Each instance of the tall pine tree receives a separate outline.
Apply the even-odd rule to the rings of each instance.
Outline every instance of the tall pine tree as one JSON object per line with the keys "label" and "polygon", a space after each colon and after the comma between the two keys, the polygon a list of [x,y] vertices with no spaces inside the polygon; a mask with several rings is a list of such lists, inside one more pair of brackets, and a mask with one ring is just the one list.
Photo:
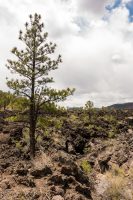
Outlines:
{"label": "tall pine tree", "polygon": [[13,79],[7,81],[9,88],[13,89],[18,96],[24,96],[29,99],[29,124],[30,146],[30,153],[31,157],[35,157],[35,147],[36,143],[35,134],[37,122],[39,111],[44,104],[49,103],[57,102],[65,100],[68,96],[73,94],[74,90],[69,88],[61,90],[52,89],[49,84],[54,82],[52,77],[49,76],[49,72],[58,68],[58,64],[62,62],[60,54],[56,60],[52,59],[51,54],[55,53],[56,45],[51,42],[47,42],[48,32],[43,32],[44,28],[44,24],[41,21],[41,16],[37,14],[29,16],[31,22],[25,24],[25,32],[20,31],[19,38],[24,44],[26,49],[20,50],[16,47],[12,48],[12,53],[16,56],[16,60],[8,60],[7,66],[10,71],[19,75],[20,75],[20,79]]}

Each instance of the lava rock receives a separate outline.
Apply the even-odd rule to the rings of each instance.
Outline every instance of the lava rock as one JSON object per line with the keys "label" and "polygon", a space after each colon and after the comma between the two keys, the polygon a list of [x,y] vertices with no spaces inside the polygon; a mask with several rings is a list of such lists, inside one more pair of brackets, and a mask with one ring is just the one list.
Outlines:
{"label": "lava rock", "polygon": [[77,186],[75,187],[77,188],[75,188],[77,192],[78,192],[90,199],[92,199],[91,194],[90,188],[79,185]]}
{"label": "lava rock", "polygon": [[36,178],[40,178],[46,176],[53,173],[52,172],[52,171],[50,167],[46,165],[46,166],[39,168],[35,168],[31,170],[30,174]]}

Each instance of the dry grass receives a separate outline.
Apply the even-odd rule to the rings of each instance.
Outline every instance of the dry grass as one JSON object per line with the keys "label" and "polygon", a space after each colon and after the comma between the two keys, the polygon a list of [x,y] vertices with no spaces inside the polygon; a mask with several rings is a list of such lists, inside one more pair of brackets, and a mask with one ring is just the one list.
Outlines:
{"label": "dry grass", "polygon": [[118,177],[112,176],[113,177],[109,177],[109,187],[106,192],[108,195],[110,197],[114,200],[118,200],[122,198],[123,194],[124,187],[126,186],[126,182],[125,181],[122,177]]}
{"label": "dry grass", "polygon": [[131,182],[132,182],[130,175],[128,176],[124,169],[121,168],[117,166],[113,166],[112,169],[105,174],[108,181],[109,185],[104,195],[105,195],[107,199],[114,200],[133,200],[132,186]]}

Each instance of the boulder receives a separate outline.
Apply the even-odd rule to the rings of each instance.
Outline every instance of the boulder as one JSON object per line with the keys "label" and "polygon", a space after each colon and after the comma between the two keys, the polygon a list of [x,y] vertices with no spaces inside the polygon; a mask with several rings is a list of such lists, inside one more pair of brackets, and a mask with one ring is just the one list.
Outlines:
{"label": "boulder", "polygon": [[0,161],[0,168],[5,169],[9,167],[10,163],[4,159],[3,159],[1,160]]}
{"label": "boulder", "polygon": [[57,175],[52,175],[54,176],[50,177],[49,182],[49,184],[53,184],[57,186],[58,185],[60,185],[66,188],[67,186],[68,188],[68,181],[66,177],[61,175],[55,174]]}
{"label": "boulder", "polygon": [[110,167],[108,163],[111,159],[111,155],[107,156],[107,157],[102,159],[98,161],[101,173],[103,173],[109,170],[109,166]]}
{"label": "boulder", "polygon": [[62,167],[61,172],[63,174],[67,176],[74,176],[76,180],[77,181],[83,184],[90,185],[88,177],[87,177],[78,165],[73,162],[73,165],[71,162],[71,165],[65,166]]}
{"label": "boulder", "polygon": [[91,194],[90,188],[80,185],[76,186],[75,190],[86,197],[88,198],[86,199],[92,199]]}
{"label": "boulder", "polygon": [[52,194],[53,193],[55,195],[59,195],[64,196],[65,191],[60,187],[58,186],[52,186],[50,189]]}
{"label": "boulder", "polygon": [[128,125],[133,126],[133,116],[129,117],[128,116],[127,121]]}
{"label": "boulder", "polygon": [[23,133],[22,134],[23,127],[19,127],[15,128],[11,130],[10,131],[10,137],[14,138],[14,139],[19,141],[22,137]]}
{"label": "boulder", "polygon": [[15,171],[19,176],[26,176],[28,172],[28,169],[23,165],[18,165]]}
{"label": "boulder", "polygon": [[35,187],[35,185],[34,180],[29,177],[25,176],[22,177],[18,176],[20,177],[15,177],[15,180],[18,184],[23,185],[29,187]]}
{"label": "boulder", "polygon": [[52,171],[50,167],[46,165],[47,166],[45,166],[38,168],[33,168],[30,173],[30,174],[36,178],[40,178],[46,176],[53,173],[52,172]]}

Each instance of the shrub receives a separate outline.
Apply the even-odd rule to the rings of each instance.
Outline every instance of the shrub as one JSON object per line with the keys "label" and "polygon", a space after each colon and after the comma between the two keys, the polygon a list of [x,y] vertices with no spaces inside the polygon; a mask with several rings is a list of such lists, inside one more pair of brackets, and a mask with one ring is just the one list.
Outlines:
{"label": "shrub", "polygon": [[117,133],[115,129],[111,129],[110,131],[109,129],[108,136],[110,138],[116,137],[115,136]]}
{"label": "shrub", "polygon": [[87,160],[83,160],[81,164],[81,167],[82,169],[85,173],[90,174],[92,172],[92,168],[90,164]]}
{"label": "shrub", "polygon": [[15,146],[16,144],[16,147],[18,150],[22,150],[22,145],[20,144],[21,143],[16,141]]}

